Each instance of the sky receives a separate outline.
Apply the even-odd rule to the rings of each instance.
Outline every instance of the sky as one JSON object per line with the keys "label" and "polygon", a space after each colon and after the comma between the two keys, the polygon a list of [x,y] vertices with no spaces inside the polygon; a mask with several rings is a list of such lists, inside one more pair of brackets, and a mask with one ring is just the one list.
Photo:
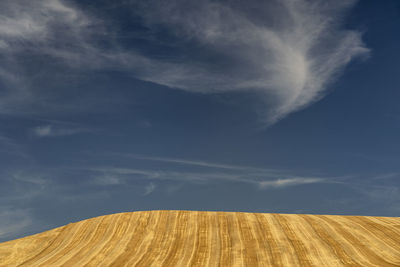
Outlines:
{"label": "sky", "polygon": [[244,2],[237,0],[172,1],[150,0],[15,0],[0,2],[0,241],[10,240],[88,218],[112,213],[147,210],[190,210],[387,216],[400,216],[400,34],[400,1],[346,0],[253,0]]}

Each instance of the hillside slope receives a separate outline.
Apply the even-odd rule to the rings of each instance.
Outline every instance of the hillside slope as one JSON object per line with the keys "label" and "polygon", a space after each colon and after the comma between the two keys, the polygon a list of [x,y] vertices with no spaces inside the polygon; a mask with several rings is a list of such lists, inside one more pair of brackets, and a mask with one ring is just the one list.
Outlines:
{"label": "hillside slope", "polygon": [[378,217],[303,215],[266,214],[254,213],[176,211],[146,211],[115,214],[98,217],[71,224],[38,234],[0,244],[0,266],[166,266],[400,266],[400,218]]}

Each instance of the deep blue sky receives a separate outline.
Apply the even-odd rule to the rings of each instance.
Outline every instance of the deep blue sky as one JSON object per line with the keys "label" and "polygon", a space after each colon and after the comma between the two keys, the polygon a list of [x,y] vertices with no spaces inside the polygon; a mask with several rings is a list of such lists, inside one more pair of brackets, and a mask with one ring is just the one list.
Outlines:
{"label": "deep blue sky", "polygon": [[242,1],[137,1],[133,0],[103,1],[42,0],[28,1],[19,0],[0,2],[0,242],[99,215],[138,210],[176,209],[262,212],[400,216],[400,52],[400,4],[397,0],[377,1],[368,0],[354,1],[250,1],[244,5]]}

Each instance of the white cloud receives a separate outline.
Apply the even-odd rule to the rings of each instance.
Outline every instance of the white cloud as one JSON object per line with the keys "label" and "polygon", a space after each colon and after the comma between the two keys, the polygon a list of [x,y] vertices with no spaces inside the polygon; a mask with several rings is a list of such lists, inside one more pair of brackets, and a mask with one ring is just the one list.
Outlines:
{"label": "white cloud", "polygon": [[35,135],[40,136],[38,137],[48,136],[52,134],[52,127],[51,125],[47,125],[45,126],[41,126],[34,128],[33,133],[34,131]]}
{"label": "white cloud", "polygon": [[392,173],[386,173],[378,175],[371,177],[371,179],[376,180],[394,179],[398,179],[400,177],[400,173],[398,172],[394,172]]}
{"label": "white cloud", "polygon": [[42,188],[44,188],[47,184],[48,186],[49,181],[43,177],[39,175],[32,174],[28,174],[20,171],[21,172],[16,172],[11,175],[13,180],[16,182],[20,182],[27,183],[38,186]]}
{"label": "white cloud", "polygon": [[80,128],[68,128],[51,125],[44,125],[42,126],[34,127],[32,131],[35,136],[40,137],[47,137],[66,136],[71,135],[88,132],[89,130],[90,129]]}
{"label": "white cloud", "polygon": [[[50,93],[37,88],[33,88],[33,81],[45,73],[49,76],[38,78],[46,81],[51,78],[57,77],[55,67],[59,65],[63,68],[63,73],[69,73],[68,68],[86,69],[104,67],[105,58],[110,57],[101,51],[93,40],[93,35],[102,34],[102,22],[76,6],[70,1],[58,0],[17,0],[13,1],[0,1],[0,81],[1,85],[0,92],[3,96],[0,100],[0,113],[11,114],[32,114],[49,111],[49,107],[58,111],[66,108],[67,104],[65,98],[62,104],[52,100],[57,94],[57,87]],[[34,61],[40,57],[40,62]],[[40,84],[41,88],[47,84]]]}
{"label": "white cloud", "polygon": [[32,219],[29,213],[25,210],[6,207],[0,207],[0,238],[5,239],[11,236],[16,236],[20,234],[25,232],[27,228],[32,224]]}
{"label": "white cloud", "polygon": [[150,194],[154,191],[156,187],[155,183],[151,183],[145,187],[145,190],[144,194],[145,196]]}
{"label": "white cloud", "polygon": [[[336,183],[335,179],[301,177],[285,174],[283,172],[279,175],[275,169],[275,175],[267,170],[264,172],[251,172],[249,168],[246,172],[245,170],[233,172],[229,171],[224,172],[222,171],[217,172],[203,171],[188,171],[161,169],[163,168],[151,169],[121,168],[107,167],[98,168],[93,167],[91,168],[83,168],[98,174],[94,176],[96,184],[106,185],[113,184],[126,184],[131,181],[145,179],[156,181],[168,181],[184,183],[200,184],[204,185],[208,184],[223,183],[243,183],[253,185],[260,189],[275,188],[284,188],[303,184],[322,183]],[[152,186],[146,186],[146,192],[154,187]],[[113,178],[109,182],[105,182],[104,177],[108,177],[106,181],[109,181],[109,177]],[[278,176],[283,177],[284,178],[275,178]],[[113,181],[118,181],[118,183],[113,183]]]}
{"label": "white cloud", "polygon": [[[14,1],[1,1],[0,6],[0,52],[3,57],[3,62],[0,73],[3,79],[12,80],[9,78],[22,73],[12,73],[19,69],[15,64],[14,56],[26,50],[35,51],[40,51],[44,52],[48,48],[48,45],[54,41],[56,30],[56,25],[62,26],[67,29],[71,29],[74,31],[79,30],[79,26],[75,27],[73,24],[78,16],[75,10],[71,8],[67,8],[63,3],[57,0],[31,1],[25,1],[18,0]],[[23,77],[19,77],[15,80],[23,79]],[[75,15],[67,15],[75,13]]]}
{"label": "white cloud", "polygon": [[354,192],[360,193],[360,195],[354,194],[355,195],[352,199],[354,205],[359,205],[359,203],[369,203],[370,206],[362,205],[363,208],[374,206],[378,207],[377,216],[398,216],[400,209],[400,186],[396,180],[391,181],[384,181],[380,184],[370,183],[364,181],[358,182],[350,182],[345,184],[356,191]]}
{"label": "white cloud", "polygon": [[326,182],[326,181],[320,178],[313,178],[297,177],[293,177],[295,178],[277,179],[278,180],[265,181],[259,182],[259,186],[263,189],[272,187],[273,188],[279,188],[293,186],[304,184],[321,183]]}
{"label": "white cloud", "polygon": [[20,170],[24,168],[19,168],[18,170],[4,171],[0,173],[0,179],[3,182],[2,187],[6,188],[0,196],[0,202],[4,204],[9,203],[15,204],[16,203],[26,203],[45,194],[52,190],[48,189],[54,185],[51,180],[48,176],[37,173],[33,169],[25,170]]}
{"label": "white cloud", "polygon": [[[144,156],[131,154],[119,154],[117,155],[130,157],[132,158],[142,160],[157,161],[161,162],[172,163],[183,165],[189,165],[210,168],[216,168],[234,170],[241,170],[264,171],[264,172],[267,170],[251,167],[245,166],[231,165],[227,164],[215,163],[205,161],[193,160],[181,159],[177,158],[155,157]],[[268,170],[271,171],[273,170]]]}
{"label": "white cloud", "polygon": [[[294,175],[292,171],[282,169],[264,168],[260,168],[249,166],[226,164],[201,160],[188,160],[176,158],[141,156],[142,155],[119,153],[107,153],[107,156],[113,155],[114,160],[119,157],[135,159],[130,163],[128,167],[114,167],[104,166],[98,167],[94,166],[90,167],[84,167],[81,169],[95,173],[92,177],[94,177],[97,184],[109,184],[104,182],[105,177],[111,179],[110,184],[115,181],[121,184],[126,184],[144,179],[152,181],[159,181],[172,182],[179,185],[187,183],[191,184],[206,185],[220,183],[240,183],[252,185],[259,189],[278,188],[284,188],[304,184],[325,183],[346,183],[342,181],[348,179],[354,176],[346,176],[330,177],[310,175]],[[136,168],[133,166],[142,166],[142,162],[136,162],[137,159],[141,161],[158,161],[163,164],[151,164],[149,168]],[[124,159],[120,162],[126,162]]]}
{"label": "white cloud", "polygon": [[26,151],[25,150],[24,146],[23,146],[19,144],[14,140],[8,137],[0,135],[0,151],[3,153],[19,157],[19,158],[30,159],[30,157]]}
{"label": "white cloud", "polygon": [[125,182],[123,178],[120,176],[116,175],[112,175],[104,174],[105,175],[96,176],[95,179],[94,184],[103,186],[118,185],[122,184]]}
{"label": "white cloud", "polygon": [[[16,0],[0,2],[0,55],[3,59],[0,68],[0,77],[7,82],[21,82],[26,76],[14,56],[27,52],[56,59],[69,67],[89,69],[115,68],[122,69],[140,79],[179,89],[200,93],[215,93],[240,92],[257,94],[260,117],[267,124],[275,122],[291,113],[301,109],[323,97],[328,86],[352,59],[368,52],[358,31],[345,29],[342,22],[343,16],[356,1],[350,0],[341,1],[329,0],[309,0],[253,1],[249,5],[239,1],[190,1],[178,0],[164,1],[156,0],[142,1],[130,0],[134,14],[140,16],[150,31],[155,33],[161,24],[165,31],[172,36],[170,47],[185,47],[180,56],[166,55],[154,57],[121,46],[106,29],[110,22],[96,17],[66,1],[58,0],[34,0],[28,1]],[[1,99],[1,112],[34,102],[37,93],[19,84]],[[104,40],[109,39],[108,49],[99,48],[95,35],[102,35]],[[156,35],[148,39],[157,44],[165,42]]]}
{"label": "white cloud", "polygon": [[68,5],[65,1],[57,0],[32,0],[30,1],[16,0],[14,1],[5,1],[0,4],[0,38],[3,48],[16,49],[41,49],[50,48],[46,46],[56,43],[57,34],[61,34],[65,37],[74,37],[74,41],[81,41],[75,39],[83,38],[83,33],[92,22],[93,18],[89,18],[89,16],[73,6]]}
{"label": "white cloud", "polygon": [[[353,58],[368,52],[361,40],[361,33],[344,29],[341,22],[343,16],[355,1],[315,1],[297,0],[269,1],[255,1],[251,3],[252,9],[246,10],[248,4],[242,4],[238,1],[223,2],[209,1],[190,2],[181,0],[165,1],[154,0],[138,4],[138,14],[143,14],[150,28],[162,25],[175,35],[183,43],[195,43],[213,53],[205,54],[210,60],[189,55],[189,60],[175,63],[177,59],[158,60],[150,59],[139,61],[143,66],[139,72],[140,78],[184,90],[205,93],[239,91],[255,91],[264,101],[263,113],[268,124],[306,106],[322,97],[328,85]],[[191,53],[205,53],[200,49]],[[218,63],[218,58],[224,59]]]}
{"label": "white cloud", "polygon": [[12,147],[16,147],[17,145],[11,138],[4,136],[0,135],[0,144],[1,146]]}

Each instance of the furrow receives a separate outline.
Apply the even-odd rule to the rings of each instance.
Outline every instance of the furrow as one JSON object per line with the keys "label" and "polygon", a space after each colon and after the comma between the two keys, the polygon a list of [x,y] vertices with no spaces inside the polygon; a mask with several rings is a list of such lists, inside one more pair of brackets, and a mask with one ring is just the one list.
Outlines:
{"label": "furrow", "polygon": [[207,244],[208,240],[209,231],[208,226],[209,228],[208,221],[208,217],[205,212],[198,212],[197,217],[197,219],[199,223],[197,234],[197,239],[196,250],[195,250],[189,263],[190,266],[205,266],[208,256],[209,252],[210,254],[209,248]]}
{"label": "furrow", "polygon": [[227,217],[225,213],[219,212],[221,213],[217,213],[219,231],[218,236],[219,234],[220,245],[221,249],[219,255],[220,253],[220,266],[232,266],[232,252],[231,248],[232,246],[232,242],[229,230]]}
{"label": "furrow", "polygon": [[355,216],[347,216],[342,218],[334,220],[339,223],[348,231],[355,235],[359,241],[364,244],[368,247],[375,247],[374,252],[386,261],[395,264],[400,264],[400,258],[399,241],[397,243],[384,233],[378,229],[374,229],[377,225],[373,223],[371,225],[367,222],[367,226]]}
{"label": "furrow", "polygon": [[179,221],[178,219],[180,214],[179,215],[179,211],[174,211],[169,213],[167,225],[167,229],[165,231],[159,245],[160,251],[156,256],[156,257],[152,263],[152,265],[157,266],[169,266],[167,265],[163,265],[162,263],[169,253],[170,250],[174,250],[174,248],[180,240],[177,240],[177,229]]}
{"label": "furrow", "polygon": [[297,234],[300,239],[304,241],[305,246],[310,255],[313,265],[322,266],[329,262],[331,266],[343,266],[343,264],[332,251],[325,241],[321,240],[320,236],[316,232],[301,216],[297,215],[290,215],[290,221],[294,227],[294,230]]}
{"label": "furrow", "polygon": [[367,239],[374,239],[375,243],[377,242],[381,245],[378,247],[382,247],[386,250],[390,251],[400,259],[400,234],[386,226],[382,224],[378,224],[368,218],[362,218],[354,216],[346,217],[346,219],[358,224],[363,230]]}
{"label": "furrow", "polygon": [[168,220],[170,213],[167,211],[159,211],[157,223],[151,226],[154,226],[153,230],[150,234],[146,236],[142,243],[141,248],[135,256],[135,258],[130,261],[128,259],[123,266],[141,266],[146,267],[151,266],[156,256],[160,253],[160,249],[159,244],[160,246],[161,241],[166,234],[166,230],[168,225]]}
{"label": "furrow", "polygon": [[295,250],[296,254],[301,266],[314,266],[309,256],[309,253],[304,244],[296,234],[296,233],[293,229],[293,227],[285,215],[274,214],[274,218],[275,217],[282,228],[284,233],[285,233],[289,241]]}
{"label": "furrow", "polygon": [[257,248],[257,252],[259,256],[260,262],[260,266],[283,266],[280,257],[275,257],[274,253],[279,249],[276,244],[276,240],[271,240],[271,232],[268,225],[264,225],[261,221],[264,220],[263,216],[260,216],[260,214],[254,213],[247,215],[252,217],[251,221],[252,223],[252,227],[254,231],[254,235],[256,238]]}
{"label": "furrow", "polygon": [[124,214],[124,224],[126,221],[126,227],[118,227],[114,233],[114,237],[110,239],[110,241],[103,245],[102,250],[97,254],[95,258],[90,259],[90,260],[87,264],[83,265],[87,267],[90,266],[95,267],[110,266],[113,261],[123,254],[134,234],[136,229],[140,226],[139,222],[141,218],[147,218],[150,214],[146,212],[133,212],[129,214],[128,213]]}
{"label": "furrow", "polygon": [[185,238],[185,242],[181,245],[179,251],[181,251],[181,256],[179,260],[176,265],[177,266],[188,266],[188,263],[192,257],[193,254],[196,249],[197,239],[198,236],[197,233],[199,225],[197,219],[197,212],[189,212],[188,217],[188,226],[187,237]]}
{"label": "furrow", "polygon": [[299,215],[310,225],[318,236],[320,240],[327,244],[328,247],[331,251],[343,265],[348,266],[354,266],[361,267],[362,265],[353,260],[353,258],[346,251],[342,246],[342,243],[335,238],[335,235],[332,235],[332,232],[329,231],[327,227],[322,227],[324,225],[314,220],[311,216],[307,215]]}
{"label": "furrow", "polygon": [[69,233],[75,231],[80,227],[76,223],[73,223],[66,225],[62,230],[54,239],[54,240],[45,247],[37,254],[20,264],[18,265],[21,266],[31,266],[35,263],[46,257],[47,257],[55,251],[64,245],[66,245],[68,241],[66,237],[71,234]]}
{"label": "furrow", "polygon": [[81,226],[78,232],[74,235],[69,238],[70,241],[69,244],[62,249],[58,250],[57,252],[47,259],[41,262],[34,262],[40,266],[51,266],[58,265],[57,262],[61,261],[62,263],[62,258],[67,258],[71,255],[68,254],[73,254],[75,249],[79,248],[84,245],[86,241],[90,239],[98,225],[100,224],[103,219],[108,218],[108,215],[103,217],[97,218],[79,223]]}
{"label": "furrow", "polygon": [[[89,258],[93,255],[97,253],[96,247],[101,246],[106,239],[110,237],[113,230],[113,226],[118,222],[121,215],[111,215],[105,217],[94,231],[94,233],[90,239],[79,247],[75,247],[74,253],[70,256],[68,260],[62,263],[60,262],[59,264],[66,267],[71,266],[83,265],[82,260]],[[69,257],[67,255],[63,257]]]}
{"label": "furrow", "polygon": [[146,211],[140,212],[123,213],[98,217],[71,224],[38,234],[0,244],[0,267],[27,266],[67,266],[86,267],[125,266],[216,266],[364,266],[400,266],[400,218],[351,216],[276,214],[268,214],[224,212],[166,211]]}
{"label": "furrow", "polygon": [[146,230],[149,224],[150,220],[155,218],[158,213],[142,212],[139,216],[135,230],[132,235],[127,245],[123,248],[121,253],[115,258],[113,262],[110,263],[111,266],[123,266],[126,261],[134,258],[139,247],[148,232]]}
{"label": "furrow", "polygon": [[240,238],[242,242],[242,249],[243,253],[242,253],[245,267],[246,266],[259,266],[259,262],[257,252],[258,248],[257,246],[257,242],[252,229],[250,225],[249,224],[249,220],[247,217],[247,213],[246,215],[242,213],[237,213],[236,218],[236,219],[238,226],[238,230],[240,234]]}
{"label": "furrow", "polygon": [[354,236],[350,231],[346,231],[346,229],[339,223],[333,219],[332,218],[328,218],[328,216],[320,216],[321,220],[323,220],[334,227],[337,232],[352,245],[359,254],[362,255],[362,258],[366,259],[371,266],[396,266],[387,261],[378,255],[365,244],[361,242],[360,241],[359,236]]}
{"label": "furrow", "polygon": [[279,250],[278,254],[282,260],[283,266],[300,266],[300,262],[298,258],[295,250],[293,246],[289,240],[286,234],[283,230],[281,226],[273,214],[266,214],[264,217],[271,230],[272,239],[276,240],[276,244],[278,245]]}
{"label": "furrow", "polygon": [[184,211],[178,211],[177,214],[174,239],[171,245],[171,247],[167,254],[164,258],[162,262],[160,262],[160,266],[176,266],[178,261],[181,256],[182,258],[182,244],[185,244],[185,237],[187,233],[188,229],[187,230],[188,224],[188,219],[189,213]]}
{"label": "furrow", "polygon": [[218,213],[216,212],[210,212],[209,215],[210,224],[209,231],[210,231],[209,236],[210,256],[209,254],[208,266],[215,267],[219,266],[220,258],[220,253],[218,253],[221,249],[219,239],[219,234],[218,223],[219,225],[218,218]]}
{"label": "furrow", "polygon": [[[52,245],[56,241],[58,236],[64,231],[67,226],[63,226],[46,232],[37,234],[24,238],[24,242],[18,242],[18,240],[9,241],[4,243],[0,246],[0,259],[3,259],[0,263],[0,267],[5,267],[16,266],[21,264],[27,260],[38,255],[45,249]],[[23,252],[25,257],[21,258],[21,252]]]}
{"label": "furrow", "polygon": [[40,262],[52,257],[57,252],[62,249],[70,243],[71,239],[69,237],[74,235],[81,227],[81,223],[71,223],[73,224],[68,224],[63,230],[50,245],[45,248],[39,253],[33,257],[19,265],[20,266],[25,266],[29,267],[32,266],[36,266],[41,263]]}
{"label": "furrow", "polygon": [[390,228],[390,229],[398,234],[400,234],[400,220],[395,218],[379,217],[368,217],[370,220],[375,222],[379,224],[382,224]]}

